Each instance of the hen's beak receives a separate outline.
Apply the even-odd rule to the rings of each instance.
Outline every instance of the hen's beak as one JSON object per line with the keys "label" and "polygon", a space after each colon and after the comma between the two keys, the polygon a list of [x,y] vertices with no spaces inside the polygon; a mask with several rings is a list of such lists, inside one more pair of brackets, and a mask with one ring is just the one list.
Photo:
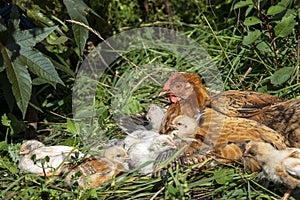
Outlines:
{"label": "hen's beak", "polygon": [[160,93],[158,95],[158,97],[164,96],[170,94],[170,90],[164,90],[160,91]]}

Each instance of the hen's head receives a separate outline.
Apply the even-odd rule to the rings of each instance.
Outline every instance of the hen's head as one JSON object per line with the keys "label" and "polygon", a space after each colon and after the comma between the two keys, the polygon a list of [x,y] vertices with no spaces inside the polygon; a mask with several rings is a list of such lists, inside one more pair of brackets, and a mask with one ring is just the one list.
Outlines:
{"label": "hen's head", "polygon": [[160,96],[167,94],[169,95],[169,101],[173,103],[175,103],[181,100],[182,99],[187,99],[190,95],[194,93],[194,89],[192,84],[188,82],[184,75],[177,72],[174,72],[166,82],[162,90],[159,95]]}

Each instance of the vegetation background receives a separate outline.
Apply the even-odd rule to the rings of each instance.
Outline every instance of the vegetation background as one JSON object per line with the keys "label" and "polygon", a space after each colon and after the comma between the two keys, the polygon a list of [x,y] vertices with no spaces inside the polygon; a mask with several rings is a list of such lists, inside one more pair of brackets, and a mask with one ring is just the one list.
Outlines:
{"label": "vegetation background", "polygon": [[[61,144],[79,147],[82,151],[86,151],[79,137],[76,127],[72,121],[72,92],[75,76],[83,60],[102,40],[126,30],[141,27],[163,27],[182,32],[199,43],[209,54],[221,73],[225,89],[244,90],[248,89],[271,94],[290,99],[300,97],[299,68],[300,40],[300,2],[296,0],[269,1],[265,0],[214,0],[179,0],[175,1],[163,0],[62,0],[43,1],[33,0],[1,0],[0,5],[1,21],[0,26],[0,106],[1,125],[0,132],[0,198],[7,199],[156,199],[272,199],[281,197],[285,189],[273,183],[258,178],[256,174],[245,172],[241,163],[234,165],[220,165],[214,168],[200,171],[193,170],[194,166],[170,171],[169,177],[155,178],[139,176],[134,170],[124,174],[118,182],[113,180],[96,189],[81,190],[76,187],[71,189],[64,187],[63,179],[39,177],[19,171],[17,167],[19,159],[18,151],[21,141],[34,138],[41,140],[48,145]],[[193,67],[181,64],[175,56],[151,49],[144,49],[127,53],[104,72],[98,84],[96,105],[99,125],[108,138],[120,138],[124,136],[114,121],[111,105],[113,91],[121,76],[137,66],[149,63],[159,63],[181,71],[196,72]],[[151,102],[161,102],[155,96],[162,85],[145,85],[133,94],[127,106],[120,103],[125,112],[130,113],[140,112]],[[100,33],[101,38],[83,27],[70,22],[70,19],[80,22]],[[292,199],[296,199],[297,195],[293,195]]]}

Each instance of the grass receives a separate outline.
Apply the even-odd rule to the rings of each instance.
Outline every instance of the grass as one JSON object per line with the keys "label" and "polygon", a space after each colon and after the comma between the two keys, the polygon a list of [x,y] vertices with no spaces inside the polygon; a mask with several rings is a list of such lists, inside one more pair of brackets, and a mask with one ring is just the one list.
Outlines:
{"label": "grass", "polygon": [[[275,66],[273,54],[264,54],[252,46],[242,46],[243,34],[244,30],[240,27],[232,25],[220,30],[214,30],[214,26],[210,25],[210,20],[203,20],[203,24],[180,24],[176,28],[181,27],[184,33],[196,41],[207,51],[216,67],[218,72],[207,73],[205,71],[212,63],[189,59],[189,53],[184,56],[177,54],[171,54],[166,50],[146,47],[125,53],[122,57],[118,59],[101,75],[96,90],[96,100],[95,105],[98,124],[90,130],[96,136],[102,139],[121,138],[126,136],[116,124],[116,120],[123,114],[138,113],[151,103],[165,104],[166,100],[157,97],[157,93],[172,70],[184,71],[196,73],[206,73],[205,81],[210,90],[251,89],[290,99],[300,97],[299,68],[299,59],[280,51],[278,56],[281,63],[291,67],[294,71],[288,79],[280,84],[273,84],[271,79],[278,70]],[[241,162],[230,165],[220,163],[214,167],[197,169],[197,166],[170,168],[167,176],[156,178],[141,176],[133,170],[123,174],[95,189],[80,189],[76,186],[70,189],[64,186],[63,177],[39,177],[18,170],[17,165],[20,158],[18,154],[20,143],[3,141],[0,144],[0,199],[7,199],[204,199],[277,199],[284,195],[286,189],[279,185],[260,179],[258,174],[245,171]],[[46,121],[42,122],[48,131],[46,135],[38,132],[37,134],[42,137],[47,145],[61,144],[79,147],[81,151],[87,153],[87,149],[81,140],[78,128],[70,119],[63,117],[58,119],[64,123],[51,123]],[[297,48],[288,46],[293,42],[293,36],[286,39],[287,45],[280,43],[278,48],[294,50]],[[192,52],[193,47],[189,45],[181,46],[187,52]],[[7,125],[7,135],[13,135],[12,127]],[[67,114],[56,113],[52,112],[58,116]],[[208,67],[198,68],[201,64]],[[296,199],[296,194],[291,199]],[[200,56],[191,54],[197,58]],[[104,141],[100,141],[102,146]]]}

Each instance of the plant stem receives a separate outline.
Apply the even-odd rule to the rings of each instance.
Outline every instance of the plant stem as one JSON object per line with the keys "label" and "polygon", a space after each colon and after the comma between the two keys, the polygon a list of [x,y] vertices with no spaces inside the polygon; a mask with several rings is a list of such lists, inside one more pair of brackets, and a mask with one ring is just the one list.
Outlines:
{"label": "plant stem", "polygon": [[276,64],[278,70],[280,68],[279,64],[278,57],[275,44],[275,41],[273,37],[273,34],[270,27],[267,22],[265,18],[265,16],[262,12],[260,8],[260,3],[258,2],[257,4],[256,0],[253,1],[254,5],[254,6],[257,10],[261,20],[262,20],[263,24],[268,32],[269,32],[269,37],[272,47],[273,52],[275,56]]}

